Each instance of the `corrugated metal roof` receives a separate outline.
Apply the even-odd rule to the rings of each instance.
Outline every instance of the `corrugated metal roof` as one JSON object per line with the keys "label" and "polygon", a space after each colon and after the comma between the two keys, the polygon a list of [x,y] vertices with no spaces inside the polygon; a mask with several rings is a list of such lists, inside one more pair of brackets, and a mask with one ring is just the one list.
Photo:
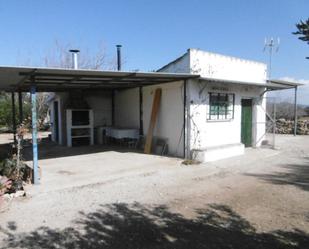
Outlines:
{"label": "corrugated metal roof", "polygon": [[270,90],[276,90],[293,88],[296,86],[302,86],[299,83],[273,79],[266,82],[268,83],[256,82],[247,82],[213,78],[201,77],[199,75],[179,73],[145,72],[106,71],[93,70],[48,68],[20,67],[0,67],[0,90],[7,91],[30,91],[31,85],[35,84],[38,91],[52,92],[61,91],[68,91],[71,89],[90,89],[94,90],[103,89],[118,89],[166,83],[195,78],[205,81],[218,83],[231,84],[248,85],[264,87]]}
{"label": "corrugated metal roof", "polygon": [[269,90],[281,90],[288,89],[303,85],[303,84],[298,83],[294,82],[290,82],[281,80],[274,80],[276,79],[269,80],[268,79],[266,83],[260,82],[248,82],[232,80],[221,79],[204,77],[200,77],[200,79],[204,81],[218,83],[229,84],[233,84],[251,86],[264,87],[268,89]]}
{"label": "corrugated metal roof", "polygon": [[136,72],[114,71],[84,70],[49,68],[17,67],[0,67],[0,90],[9,91],[29,91],[31,85],[35,84],[38,91],[67,91],[74,88],[81,89],[108,89],[129,88],[141,86],[165,83],[199,77],[199,75],[186,74],[180,73],[169,73],[147,72]]}

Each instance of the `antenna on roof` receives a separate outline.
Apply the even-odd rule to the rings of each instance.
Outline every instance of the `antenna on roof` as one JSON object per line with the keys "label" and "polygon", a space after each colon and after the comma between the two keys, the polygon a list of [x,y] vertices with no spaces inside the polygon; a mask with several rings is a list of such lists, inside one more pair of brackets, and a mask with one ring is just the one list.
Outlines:
{"label": "antenna on roof", "polygon": [[269,80],[271,78],[272,62],[272,58],[273,52],[278,52],[279,50],[280,42],[280,38],[278,37],[276,41],[275,41],[273,37],[269,38],[265,38],[264,42],[264,46],[263,51],[264,53],[267,49],[269,53],[269,59],[268,72],[268,76]]}

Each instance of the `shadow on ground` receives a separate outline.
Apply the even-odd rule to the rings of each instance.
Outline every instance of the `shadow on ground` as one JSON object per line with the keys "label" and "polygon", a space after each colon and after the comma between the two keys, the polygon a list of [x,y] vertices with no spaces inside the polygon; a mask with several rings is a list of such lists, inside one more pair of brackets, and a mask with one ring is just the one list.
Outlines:
{"label": "shadow on ground", "polygon": [[284,185],[291,185],[299,188],[306,191],[309,191],[309,158],[307,157],[306,156],[304,164],[290,164],[281,166],[284,172],[280,171],[281,172],[275,172],[271,174],[245,174],[248,176],[252,176],[256,177],[273,184]]}
{"label": "shadow on ground", "polygon": [[307,248],[309,244],[309,235],[301,231],[294,231],[290,232],[280,231],[276,231],[269,233],[259,233],[243,218],[226,206],[220,205],[210,205],[205,209],[196,210],[196,218],[192,219],[188,219],[177,213],[169,211],[166,206],[146,207],[137,203],[132,205],[124,204],[115,204],[104,206],[95,212],[87,214],[81,213],[81,218],[74,222],[73,226],[62,229],[53,229],[46,227],[41,227],[34,231],[27,233],[16,233],[17,225],[13,222],[9,223],[7,228],[1,228],[1,233],[7,237],[3,248],[25,248],[38,249],[67,248],[81,249],[98,248],[184,248],[210,248],[208,249],[221,248],[237,249],[246,248],[254,249],[261,248],[265,249],[290,248]]}
{"label": "shadow on ground", "polygon": [[[103,152],[114,151],[123,153],[132,152],[138,153],[141,152],[135,149],[124,146],[116,145],[91,145],[71,147],[63,146],[51,141],[50,142],[48,138],[44,138],[39,141],[38,152],[39,160],[66,157],[73,156],[90,154]],[[32,161],[32,145],[29,140],[25,140],[25,145],[23,151],[23,159],[26,161]]]}

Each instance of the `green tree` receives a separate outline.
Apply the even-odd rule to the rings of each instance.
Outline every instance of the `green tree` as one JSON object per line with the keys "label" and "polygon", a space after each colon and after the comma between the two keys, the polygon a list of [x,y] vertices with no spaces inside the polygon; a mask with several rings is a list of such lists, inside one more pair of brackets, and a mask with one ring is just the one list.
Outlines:
{"label": "green tree", "polygon": [[293,34],[298,35],[300,40],[307,42],[309,45],[309,17],[306,21],[302,21],[302,20],[298,23],[296,24],[297,30],[296,32],[293,32]]}
{"label": "green tree", "polygon": [[[307,20],[303,21],[302,20],[298,23],[296,25],[297,31],[295,32],[293,32],[293,34],[298,36],[299,39],[309,44],[309,17]],[[305,57],[308,59],[309,59],[309,57]]]}
{"label": "green tree", "polygon": [[[8,130],[12,131],[12,106],[11,93],[0,92],[0,133],[2,129],[3,130],[6,131]],[[30,98],[29,94],[24,93],[23,96],[23,111],[24,119],[29,119],[29,118],[31,114],[31,109]],[[16,115],[16,121],[18,121],[19,114],[19,110],[17,104],[17,94],[15,99]]]}

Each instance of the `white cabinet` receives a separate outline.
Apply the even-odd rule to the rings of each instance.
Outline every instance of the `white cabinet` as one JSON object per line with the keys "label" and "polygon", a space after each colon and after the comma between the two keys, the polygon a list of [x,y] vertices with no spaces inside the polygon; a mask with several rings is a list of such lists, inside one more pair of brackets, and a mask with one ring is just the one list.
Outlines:
{"label": "white cabinet", "polygon": [[69,147],[83,145],[93,145],[94,143],[93,119],[93,112],[92,110],[84,109],[67,109],[66,112],[67,146]]}

